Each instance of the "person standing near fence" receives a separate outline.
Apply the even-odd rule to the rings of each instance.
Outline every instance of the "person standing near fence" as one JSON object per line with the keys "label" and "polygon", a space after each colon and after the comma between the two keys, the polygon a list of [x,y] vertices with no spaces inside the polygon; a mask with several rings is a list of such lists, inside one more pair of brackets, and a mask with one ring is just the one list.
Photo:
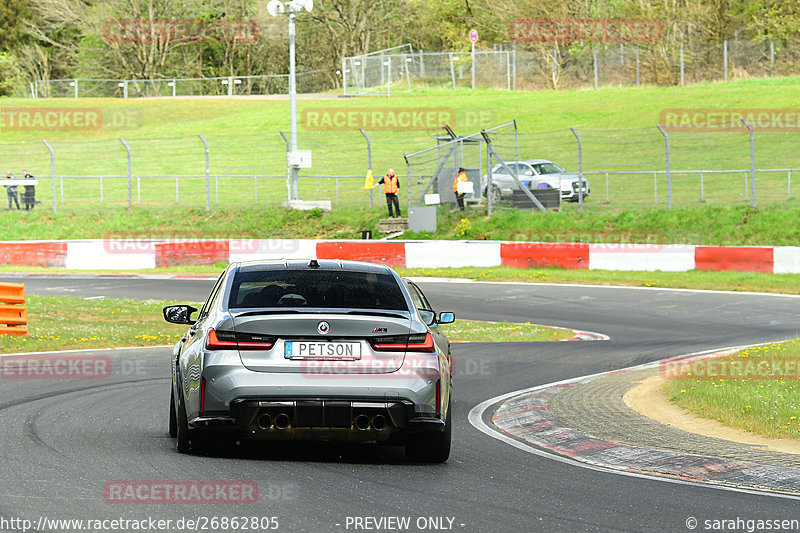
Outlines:
{"label": "person standing near fence", "polygon": [[394,218],[394,212],[396,211],[397,218],[401,218],[401,214],[398,195],[400,185],[398,177],[395,174],[393,168],[388,168],[387,175],[381,178],[375,186],[383,184],[386,198],[389,215],[389,218]]}
{"label": "person standing near fence", "polygon": [[458,207],[461,211],[465,211],[464,198],[466,194],[458,191],[458,184],[469,181],[467,174],[464,168],[459,168],[456,176],[453,182],[453,191],[455,194]]}
{"label": "person standing near fence", "polygon": [[[20,209],[17,187],[16,185],[9,185],[6,187],[7,191],[8,201],[9,205],[8,209],[11,210],[12,208],[12,201],[15,203],[18,210]],[[9,180],[13,180],[13,175],[11,171],[7,171],[6,178]]]}
{"label": "person standing near fence", "polygon": [[[25,184],[25,190],[23,196],[23,202],[25,206],[26,211],[33,210],[35,203],[35,184]],[[33,175],[29,174],[27,170],[23,170],[23,175],[25,179],[30,180],[34,180],[35,178]]]}

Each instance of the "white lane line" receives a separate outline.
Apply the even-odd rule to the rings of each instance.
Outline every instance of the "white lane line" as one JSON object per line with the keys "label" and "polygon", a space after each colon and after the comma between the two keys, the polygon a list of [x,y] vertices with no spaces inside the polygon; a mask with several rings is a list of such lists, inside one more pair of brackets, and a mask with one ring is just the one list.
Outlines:
{"label": "white lane line", "polygon": [[82,299],[87,300],[96,300],[105,299],[105,296],[101,295],[99,296],[95,296],[85,297]]}
{"label": "white lane line", "polygon": [[[618,370],[606,372],[602,372],[514,391],[491,398],[477,405],[469,412],[468,419],[471,425],[484,434],[528,453],[569,465],[600,472],[630,477],[713,489],[747,494],[773,497],[800,501],[800,496],[764,490],[747,489],[716,483],[712,481],[689,481],[615,469],[585,462],[543,450],[517,440],[484,422],[484,413],[492,406],[510,398],[544,389],[618,372],[648,369],[659,365],[661,361],[655,361]],[[753,344],[708,350],[677,356],[673,359],[700,356],[730,350],[737,350],[763,345],[768,343]]]}

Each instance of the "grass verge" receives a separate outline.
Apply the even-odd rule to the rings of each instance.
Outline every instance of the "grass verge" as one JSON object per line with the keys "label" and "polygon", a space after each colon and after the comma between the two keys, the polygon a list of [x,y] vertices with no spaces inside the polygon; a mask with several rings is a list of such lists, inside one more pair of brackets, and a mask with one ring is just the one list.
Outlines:
{"label": "grass verge", "polygon": [[[169,324],[162,319],[162,308],[175,302],[152,300],[113,299],[107,300],[98,299],[86,300],[81,298],[28,296],[27,303],[29,322],[29,337],[0,335],[0,353],[29,352],[72,349],[85,349],[130,346],[146,346],[170,344],[177,342],[186,330],[186,326]],[[445,327],[451,341],[492,342],[511,341],[555,341],[571,337],[573,333],[566,329],[542,327],[529,324],[496,323],[460,320]],[[198,308],[203,304],[195,303]]]}
{"label": "grass verge", "polygon": [[693,362],[678,378],[669,380],[665,386],[665,395],[675,404],[699,416],[716,420],[724,424],[768,437],[800,439],[800,338],[782,343],[775,343],[744,350],[729,356]]}
{"label": "grass verge", "polygon": [[29,337],[0,336],[0,353],[130,346],[144,346],[172,344],[181,338],[187,327],[164,322],[161,309],[172,302],[149,300],[115,299],[111,300],[62,297],[47,297],[28,295],[26,299],[29,324]]}
{"label": "grass verge", "polygon": [[[782,205],[768,204],[756,209],[741,205],[710,205],[699,208],[648,208],[577,212],[576,206],[568,205],[560,212],[541,213],[528,210],[501,210],[491,218],[485,216],[485,209],[470,209],[467,214],[455,213],[443,206],[437,211],[437,232],[406,232],[401,238],[410,240],[429,239],[503,240],[507,241],[719,245],[743,246],[750,245],[793,246],[800,242],[800,211],[795,200]],[[237,238],[280,239],[360,239],[362,230],[373,229],[386,214],[385,207],[373,209],[339,209],[326,214],[320,210],[302,211],[251,206],[239,209],[216,208],[209,211],[199,208],[129,209],[91,208],[55,213],[43,208],[32,213],[0,210],[0,240],[119,239],[160,238],[164,239]]]}
{"label": "grass verge", "polygon": [[559,341],[574,336],[574,332],[567,329],[536,325],[529,322],[523,324],[503,322],[487,322],[458,319],[455,323],[441,326],[451,341],[486,342],[530,342]]}
{"label": "grass verge", "polygon": [[432,277],[472,279],[478,281],[494,281],[585,284],[616,286],[679,288],[705,290],[718,290],[742,292],[759,292],[793,294],[800,294],[800,274],[778,274],[743,272],[691,271],[687,272],[660,272],[585,270],[565,270],[556,268],[524,269],[509,267],[477,268],[468,267],[464,268],[407,269],[399,268],[395,269],[403,276],[412,277]]}
{"label": "grass verge", "polygon": [[[457,268],[394,268],[403,277],[451,278],[484,281],[544,283],[671,288],[744,292],[760,292],[782,294],[800,294],[800,274],[778,274],[743,272],[692,271],[686,272],[659,272],[586,270],[567,270],[556,268],[524,269],[509,267],[480,268],[476,267]],[[129,274],[150,274],[176,276],[218,276],[226,267],[227,263],[216,263],[216,265],[171,267],[130,271],[100,270],[77,271],[57,268],[10,266],[0,266],[0,274],[32,273],[58,275],[72,275],[91,274],[115,276]]]}

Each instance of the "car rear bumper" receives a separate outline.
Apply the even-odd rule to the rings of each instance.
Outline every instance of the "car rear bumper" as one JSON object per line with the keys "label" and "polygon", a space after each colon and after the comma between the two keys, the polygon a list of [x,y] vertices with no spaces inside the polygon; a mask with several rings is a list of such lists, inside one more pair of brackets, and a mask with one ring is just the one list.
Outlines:
{"label": "car rear bumper", "polygon": [[378,399],[366,400],[362,398],[295,398],[272,397],[268,398],[244,398],[233,401],[228,412],[213,413],[207,412],[190,420],[189,427],[214,431],[225,431],[238,433],[251,439],[279,441],[293,440],[385,441],[394,436],[435,432],[443,430],[444,422],[438,415],[419,411],[416,405],[408,400],[385,401]]}

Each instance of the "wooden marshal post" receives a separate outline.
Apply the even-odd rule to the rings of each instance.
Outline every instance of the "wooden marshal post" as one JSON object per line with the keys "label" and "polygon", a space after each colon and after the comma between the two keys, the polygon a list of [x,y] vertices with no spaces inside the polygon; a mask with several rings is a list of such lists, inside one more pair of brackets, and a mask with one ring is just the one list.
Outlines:
{"label": "wooden marshal post", "polygon": [[28,330],[27,311],[25,303],[25,295],[24,284],[4,283],[0,283],[0,335],[6,335],[27,336],[29,332]]}

